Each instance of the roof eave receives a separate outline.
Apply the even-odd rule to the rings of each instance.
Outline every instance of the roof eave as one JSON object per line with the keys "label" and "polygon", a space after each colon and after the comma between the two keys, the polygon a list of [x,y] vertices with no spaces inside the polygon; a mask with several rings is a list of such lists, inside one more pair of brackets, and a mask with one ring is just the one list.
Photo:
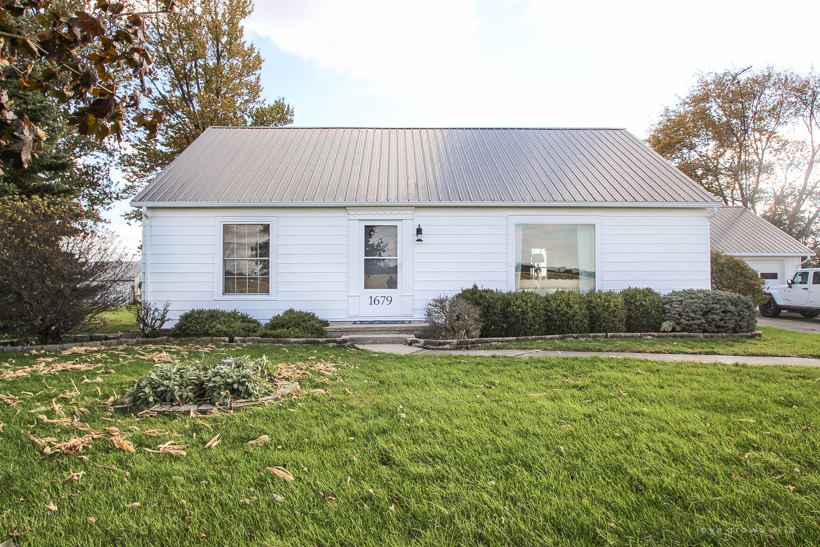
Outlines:
{"label": "roof eave", "polygon": [[208,202],[197,202],[183,201],[161,202],[138,201],[134,200],[129,204],[135,208],[147,207],[162,208],[209,208],[230,207],[253,208],[309,208],[378,207],[537,207],[604,207],[608,208],[623,207],[656,208],[712,208],[718,206],[720,202],[499,202],[433,202],[427,201],[409,202],[259,202],[230,202],[226,201]]}

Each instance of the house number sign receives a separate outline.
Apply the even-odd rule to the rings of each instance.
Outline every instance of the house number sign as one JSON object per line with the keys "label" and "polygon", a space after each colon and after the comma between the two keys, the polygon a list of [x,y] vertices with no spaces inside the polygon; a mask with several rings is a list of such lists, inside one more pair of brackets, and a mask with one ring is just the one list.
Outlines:
{"label": "house number sign", "polygon": [[373,306],[374,305],[378,306],[379,305],[388,305],[392,304],[392,296],[369,296],[369,305]]}

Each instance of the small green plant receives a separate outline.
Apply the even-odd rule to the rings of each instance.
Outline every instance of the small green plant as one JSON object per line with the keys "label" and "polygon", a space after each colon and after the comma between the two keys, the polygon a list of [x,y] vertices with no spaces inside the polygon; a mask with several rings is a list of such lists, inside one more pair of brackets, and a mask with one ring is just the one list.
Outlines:
{"label": "small green plant", "polygon": [[663,297],[664,309],[666,321],[673,323],[676,329],[685,332],[725,333],[734,332],[753,332],[757,322],[757,310],[750,298],[732,292],[701,290],[684,290],[670,293]]}
{"label": "small green plant", "polygon": [[230,311],[215,309],[194,309],[181,315],[177,323],[170,332],[171,336],[178,337],[246,337],[257,336],[261,328],[261,324],[249,315],[236,310]]}
{"label": "small green plant", "polygon": [[235,359],[233,364],[221,363],[203,371],[201,375],[201,379],[204,392],[204,399],[213,403],[224,403],[232,399],[258,399],[269,392],[266,380],[269,362],[264,356],[259,359],[252,359],[245,357]]}
{"label": "small green plant", "polygon": [[587,301],[584,295],[573,291],[559,291],[545,297],[545,322],[547,334],[574,334],[589,333],[589,315],[587,309]]}
{"label": "small green plant", "polygon": [[328,326],[329,322],[320,318],[311,312],[299,311],[292,309],[288,309],[280,315],[275,316],[264,326],[259,335],[263,337],[274,338],[318,338],[325,337],[325,332],[324,327]]}
{"label": "small green plant", "polygon": [[628,288],[620,292],[625,307],[626,315],[625,319],[626,332],[658,332],[664,320],[663,313],[663,302],[660,294],[651,288]]}
{"label": "small green plant", "polygon": [[134,386],[126,391],[125,401],[128,405],[140,408],[145,408],[164,403],[179,405],[195,403],[201,387],[200,364],[196,363],[174,364],[164,364],[160,365],[150,372],[147,376],[137,380]]}
{"label": "small green plant", "polygon": [[145,301],[129,306],[128,309],[134,317],[141,333],[144,337],[155,338],[159,336],[162,328],[167,321],[168,311],[170,306],[170,302],[165,301],[162,305]]}
{"label": "small green plant", "polygon": [[481,314],[481,309],[460,296],[440,296],[429,301],[425,308],[425,318],[431,329],[433,338],[446,339],[462,339],[479,337],[482,325]]}
{"label": "small green plant", "polygon": [[211,366],[202,365],[199,361],[179,364],[163,364],[157,367],[146,376],[136,381],[135,385],[126,391],[125,400],[127,405],[139,408],[149,408],[158,404],[167,404],[182,405],[202,402],[219,403],[226,403],[233,399],[249,399],[258,398],[268,393],[268,362],[265,356],[258,359],[252,359],[247,356],[235,359],[232,363],[222,363]]}
{"label": "small green plant", "polygon": [[593,290],[585,294],[589,316],[589,331],[593,333],[619,333],[626,331],[626,311],[623,300],[618,293],[605,291],[595,291]]}

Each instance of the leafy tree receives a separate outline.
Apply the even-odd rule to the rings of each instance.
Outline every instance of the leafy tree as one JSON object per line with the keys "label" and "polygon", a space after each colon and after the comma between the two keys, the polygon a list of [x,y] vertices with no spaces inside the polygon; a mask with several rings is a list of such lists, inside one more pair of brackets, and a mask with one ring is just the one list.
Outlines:
{"label": "leafy tree", "polygon": [[740,204],[754,211],[761,197],[761,182],[770,173],[773,148],[778,144],[781,131],[792,123],[794,112],[794,102],[790,92],[794,77],[789,72],[779,72],[770,66],[760,70],[728,70],[718,73],[702,73],[690,93],[673,108],[665,108],[658,122],[653,126],[648,141],[653,149],[669,160],[691,178],[727,204]]}
{"label": "leafy tree", "polygon": [[672,108],[665,108],[647,140],[652,148],[705,188],[728,204],[745,206],[808,246],[817,246],[819,237],[817,220],[820,216],[820,177],[815,167],[820,155],[820,79],[813,70],[806,75],[766,67],[758,70],[748,69],[699,74],[695,87]]}
{"label": "leafy tree", "polygon": [[245,41],[241,22],[253,12],[251,0],[203,0],[199,2],[189,1],[181,4],[175,13],[151,23],[148,28],[148,48],[154,60],[154,70],[149,79],[152,90],[150,102],[168,120],[161,129],[157,140],[141,139],[135,143],[134,152],[122,158],[126,176],[134,193],[166,166],[210,126],[242,125],[279,126],[293,123],[293,109],[280,98],[269,104],[263,99],[259,73],[263,60],[257,49]]}
{"label": "leafy tree", "polygon": [[[110,135],[122,138],[126,110],[138,107],[140,94],[151,59],[144,46],[145,16],[164,12],[172,6],[173,0],[162,0],[160,9],[149,13],[138,13],[132,8],[143,5],[135,0],[118,3],[79,1],[73,2],[46,0],[9,0],[0,4],[0,69],[4,78],[18,81],[21,91],[39,91],[72,109],[70,121],[82,135],[93,136],[101,140]],[[24,114],[17,114],[13,101],[5,91],[0,93],[0,158],[11,161],[15,168],[25,168],[42,150],[47,133]],[[151,113],[139,112],[131,122],[154,135],[162,119],[162,114],[156,111]]]}
{"label": "leafy tree", "polygon": [[773,224],[802,242],[814,247],[820,246],[817,221],[820,216],[820,174],[815,168],[820,155],[820,76],[813,71],[806,76],[795,76],[792,88],[792,95],[796,103],[799,128],[805,136],[804,140],[787,142],[782,148],[780,167],[780,181],[771,189],[771,198],[761,216]]}
{"label": "leafy tree", "polygon": [[713,290],[733,292],[749,297],[757,305],[765,303],[769,297],[763,290],[764,281],[760,279],[758,273],[743,260],[714,250],[711,254],[711,285]]}
{"label": "leafy tree", "polygon": [[76,203],[47,201],[40,198],[21,200],[6,198],[0,201],[0,331],[27,339],[37,338],[44,342],[57,342],[66,333],[90,324],[98,314],[115,306],[119,301],[117,290],[106,280],[118,278],[124,267],[123,256],[106,237],[81,220],[83,213]]}

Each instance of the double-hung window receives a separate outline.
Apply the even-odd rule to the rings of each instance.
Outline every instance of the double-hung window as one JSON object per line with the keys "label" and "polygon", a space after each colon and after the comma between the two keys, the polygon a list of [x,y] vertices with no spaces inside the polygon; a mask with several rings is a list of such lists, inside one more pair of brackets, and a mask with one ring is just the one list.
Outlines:
{"label": "double-hung window", "polygon": [[223,295],[248,294],[263,295],[270,294],[270,251],[271,235],[270,224],[265,223],[257,224],[227,224],[222,224],[223,236]]}

